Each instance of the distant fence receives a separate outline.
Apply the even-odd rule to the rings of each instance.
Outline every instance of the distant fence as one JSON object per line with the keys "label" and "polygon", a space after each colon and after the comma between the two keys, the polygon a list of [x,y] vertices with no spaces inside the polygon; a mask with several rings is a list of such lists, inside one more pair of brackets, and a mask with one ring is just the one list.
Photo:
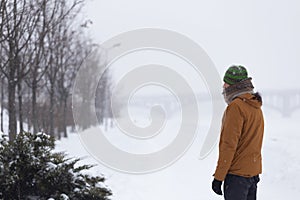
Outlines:
{"label": "distant fence", "polygon": [[277,111],[281,113],[283,117],[290,117],[293,113],[299,109],[300,109],[300,89],[295,89],[293,90],[267,90],[262,92],[263,99],[264,103],[264,106],[268,107]]}

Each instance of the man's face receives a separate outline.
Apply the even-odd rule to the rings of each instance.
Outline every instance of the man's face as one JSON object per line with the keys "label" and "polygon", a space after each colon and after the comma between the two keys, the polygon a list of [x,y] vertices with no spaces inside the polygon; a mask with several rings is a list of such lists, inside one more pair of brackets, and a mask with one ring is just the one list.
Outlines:
{"label": "man's face", "polygon": [[222,92],[224,99],[227,104],[229,104],[228,100],[227,99],[225,89],[229,87],[230,85],[224,82],[223,87],[223,92]]}

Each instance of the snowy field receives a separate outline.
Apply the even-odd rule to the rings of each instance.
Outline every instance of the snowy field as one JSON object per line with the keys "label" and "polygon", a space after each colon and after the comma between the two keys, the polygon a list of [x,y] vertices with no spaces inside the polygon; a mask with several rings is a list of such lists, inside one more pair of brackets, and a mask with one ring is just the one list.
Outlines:
{"label": "snowy field", "polygon": [[[57,142],[56,151],[64,151],[71,156],[84,158],[82,163],[96,164],[98,165],[91,170],[94,175],[104,174],[107,179],[106,183],[113,192],[112,200],[159,200],[164,199],[181,200],[185,199],[192,200],[217,200],[223,198],[214,194],[211,189],[211,183],[217,160],[217,145],[209,156],[203,160],[198,159],[199,153],[210,122],[204,115],[200,119],[200,125],[197,137],[192,145],[185,155],[174,164],[160,171],[148,174],[140,175],[136,175],[121,173],[110,169],[99,163],[88,154],[76,133],[69,134],[69,138]],[[283,118],[280,114],[275,111],[264,108],[265,120],[265,133],[263,149],[263,173],[259,184],[258,199],[265,200],[269,199],[276,200],[280,200],[284,199],[293,200],[299,199],[300,188],[296,185],[300,178],[300,159],[299,152],[300,138],[298,125],[300,118],[300,110],[295,112],[290,118]],[[120,136],[118,128],[111,128],[105,134],[113,144],[130,152],[149,151],[150,147],[157,148],[157,144],[164,146],[165,142],[160,144],[155,141],[148,142],[147,145],[139,145]],[[164,131],[171,133],[177,128],[176,118],[171,118],[166,126]],[[142,146],[147,148],[141,148]]]}

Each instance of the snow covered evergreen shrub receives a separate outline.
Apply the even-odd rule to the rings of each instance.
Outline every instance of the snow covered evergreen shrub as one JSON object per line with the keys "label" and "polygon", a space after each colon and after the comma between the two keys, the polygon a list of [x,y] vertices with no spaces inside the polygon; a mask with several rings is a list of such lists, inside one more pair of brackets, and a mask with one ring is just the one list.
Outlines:
{"label": "snow covered evergreen shrub", "polygon": [[80,159],[74,159],[68,158],[62,153],[54,153],[53,151],[55,144],[53,138],[46,134],[42,133],[35,134],[25,133],[20,133],[14,141],[10,142],[4,134],[0,134],[0,199],[8,200],[19,199],[37,199],[42,200],[53,199],[58,200],[62,199],[83,200],[107,200],[112,193],[109,189],[103,186],[104,178],[99,176],[95,177],[82,173],[94,166],[88,165],[83,165],[78,167],[76,164]]}

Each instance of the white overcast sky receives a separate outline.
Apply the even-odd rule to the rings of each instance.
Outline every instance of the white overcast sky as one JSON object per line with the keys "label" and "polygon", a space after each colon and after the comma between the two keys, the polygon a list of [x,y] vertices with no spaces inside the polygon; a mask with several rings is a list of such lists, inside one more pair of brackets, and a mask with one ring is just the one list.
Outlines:
{"label": "white overcast sky", "polygon": [[145,27],[162,28],[172,30],[178,32],[187,36],[198,43],[208,54],[215,64],[221,76],[229,65],[235,63],[244,65],[248,68],[249,74],[253,79],[255,86],[264,89],[281,89],[300,88],[299,80],[300,72],[300,0],[294,0],[188,0],[182,1],[169,0],[88,0],[86,7],[86,16],[94,22],[90,28],[92,34],[96,41],[100,43],[110,38],[123,32]]}

